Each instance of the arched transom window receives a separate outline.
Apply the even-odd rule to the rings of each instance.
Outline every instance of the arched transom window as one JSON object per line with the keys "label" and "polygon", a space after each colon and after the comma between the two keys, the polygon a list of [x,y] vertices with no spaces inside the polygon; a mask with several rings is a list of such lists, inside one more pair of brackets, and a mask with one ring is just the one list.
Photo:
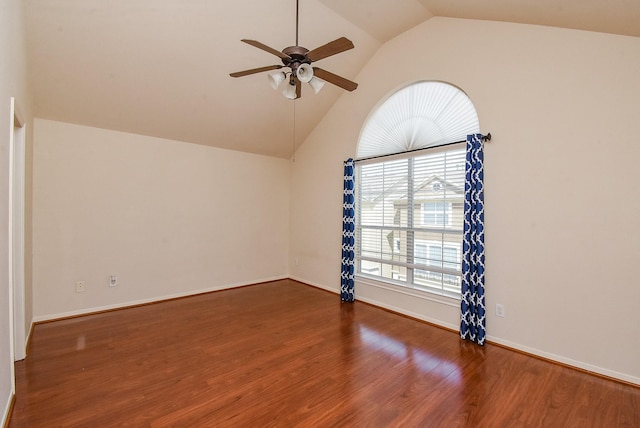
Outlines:
{"label": "arched transom window", "polygon": [[389,97],[370,114],[361,134],[358,146],[357,158],[361,158],[416,150],[464,140],[467,135],[479,132],[479,125],[477,113],[469,97],[457,87],[447,83],[435,81],[413,83],[396,92]]}

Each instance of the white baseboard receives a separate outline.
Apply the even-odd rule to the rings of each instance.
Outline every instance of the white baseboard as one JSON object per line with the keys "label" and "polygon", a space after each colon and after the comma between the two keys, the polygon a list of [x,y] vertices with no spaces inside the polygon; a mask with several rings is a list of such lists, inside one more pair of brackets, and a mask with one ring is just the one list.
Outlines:
{"label": "white baseboard", "polygon": [[12,402],[14,398],[14,394],[15,393],[11,392],[8,397],[8,399],[4,407],[2,422],[0,425],[0,427],[4,427],[8,425],[8,421],[9,413]]}
{"label": "white baseboard", "polygon": [[34,317],[33,323],[37,323],[78,316],[86,315],[94,313],[112,310],[153,303],[201,294],[228,289],[236,288],[250,285],[287,279],[289,276],[281,276],[277,277],[268,278],[238,283],[228,284],[180,293],[158,296],[145,299],[124,302],[116,304],[97,307],[85,308],[79,310],[60,313],[50,314]]}
{"label": "white baseboard", "polygon": [[328,291],[339,295],[340,293],[340,289],[338,288],[333,288],[317,283],[312,282],[295,276],[290,276],[289,278],[298,282]]}
{"label": "white baseboard", "polygon": [[27,346],[31,338],[35,324],[33,320],[32,320],[30,324],[30,327],[28,332],[27,333],[25,344],[26,342]]}
{"label": "white baseboard", "polygon": [[640,386],[640,378],[611,370],[586,363],[536,349],[520,344],[489,335],[487,335],[487,341],[504,346],[505,347],[523,352],[579,369],[619,380]]}
{"label": "white baseboard", "polygon": [[401,314],[439,326],[446,328],[450,330],[458,330],[459,326],[450,324],[434,318],[427,317],[422,314],[415,313],[407,310],[406,309],[393,306],[386,303],[371,299],[368,298],[358,297],[357,300],[395,312]]}
{"label": "white baseboard", "polygon": [[[283,276],[239,283],[229,284],[209,288],[133,301],[99,307],[87,308],[80,310],[34,317],[28,337],[30,336],[35,323],[117,309],[144,304],[152,303],[216,291],[240,287],[249,285],[286,279],[291,279],[339,295],[339,288],[327,286],[323,284],[312,282],[296,276]],[[488,335],[487,340],[511,349],[533,355],[569,366],[636,385],[640,385],[640,378],[568,358],[533,348],[497,337]],[[357,300],[433,324],[452,330],[457,330],[460,326],[447,323],[398,307],[376,300],[358,297]],[[9,410],[7,406],[5,413]]]}
{"label": "white baseboard", "polygon": [[[430,318],[423,315],[411,312],[377,300],[361,297],[363,296],[356,296],[356,300],[357,300],[376,306],[411,317],[450,329],[457,330],[459,326],[446,323],[439,320]],[[340,295],[340,288],[332,288],[316,283],[292,276],[291,279],[295,280],[299,282],[332,292],[332,293]]]}
{"label": "white baseboard", "polygon": [[[568,358],[547,352],[503,339],[488,334],[487,341],[504,346],[513,350],[522,352],[562,364],[632,384],[640,385],[640,378]],[[460,325],[453,325],[437,319],[433,319],[420,314],[414,313],[403,308],[396,307],[385,302],[356,296],[357,300],[386,309],[440,326],[449,329],[457,331]],[[331,288],[321,284],[314,283],[298,277],[290,277],[296,281],[339,294],[340,289]]]}

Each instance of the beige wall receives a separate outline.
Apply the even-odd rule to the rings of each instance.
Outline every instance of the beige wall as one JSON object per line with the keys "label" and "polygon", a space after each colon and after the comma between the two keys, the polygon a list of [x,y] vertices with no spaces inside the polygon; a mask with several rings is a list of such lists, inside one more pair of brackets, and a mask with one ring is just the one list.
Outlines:
{"label": "beige wall", "polygon": [[[358,137],[365,120],[376,104],[399,88],[419,80],[443,80],[461,87],[476,105],[482,131],[495,137],[486,147],[486,297],[488,312],[487,327],[490,340],[601,373],[640,384],[640,323],[636,322],[640,290],[636,265],[640,259],[640,231],[637,220],[640,209],[637,186],[640,181],[640,140],[637,123],[640,116],[640,38],[627,37],[526,25],[440,18],[434,18],[385,44],[356,79],[360,86],[354,93],[345,93],[298,151],[292,175],[291,246],[291,276],[331,290],[339,291],[342,160],[355,156]],[[356,298],[455,328],[458,324],[458,301],[410,296],[360,282],[356,283]],[[506,305],[506,318],[495,317],[495,303]]]}
{"label": "beige wall", "polygon": [[[289,179],[290,163],[285,160],[142,136],[37,119],[35,125],[34,168],[34,255],[33,263],[34,313],[37,320],[212,290],[284,277],[288,276]],[[75,293],[75,281],[86,281],[86,292]],[[108,276],[117,274],[119,283],[115,288],[108,287]]]}
{"label": "beige wall", "polygon": [[[640,229],[635,225],[640,201],[634,197],[640,173],[634,162],[640,154],[636,125],[640,112],[640,38],[503,23],[434,18],[384,45],[357,78],[359,89],[342,97],[298,151],[291,171],[287,161],[177,142],[43,120],[36,120],[34,158],[34,316],[44,319],[289,276],[337,292],[339,288],[342,160],[355,156],[358,137],[367,116],[380,101],[404,85],[420,80],[443,80],[461,87],[476,105],[482,130],[495,136],[486,151],[487,279],[488,329],[490,340],[601,373],[640,384],[640,346],[634,338],[640,336],[635,310],[640,292],[634,268],[640,255]],[[458,325],[458,301],[401,293],[358,281],[356,298],[454,328]],[[3,37],[0,45],[1,65],[18,60],[0,71],[0,97],[16,94],[28,105],[21,53],[7,42],[21,31],[21,26],[7,25],[14,13],[0,8]],[[0,398],[4,403],[8,392],[8,353],[0,353]],[[0,162],[5,172],[8,159],[6,139],[1,139]],[[493,316],[496,302],[506,306],[506,319]],[[6,271],[7,247],[0,248],[0,271]],[[8,296],[0,291],[0,313],[7,314]],[[7,198],[7,173],[0,180],[0,197]],[[87,281],[87,292],[75,293],[75,281]],[[106,286],[109,274],[119,275],[118,287]],[[6,345],[10,331],[3,321],[0,339]],[[8,115],[6,99],[0,106],[0,117]],[[7,121],[0,121],[0,133],[8,135]],[[8,224],[3,210],[0,224]]]}
{"label": "beige wall", "polygon": [[[26,125],[27,151],[29,157],[31,136],[30,132],[31,120],[30,106],[31,102],[26,76],[26,71],[23,5],[20,0],[0,0],[0,202],[0,256],[0,413],[0,426],[4,423],[12,393],[11,368],[13,364],[10,353],[10,328],[11,300],[9,294],[8,271],[9,249],[9,214],[8,210],[9,192],[9,159],[10,151],[9,140],[13,122],[10,113],[10,101],[13,96]],[[27,302],[27,324],[30,320],[30,302]],[[27,235],[30,224],[27,220]],[[27,299],[31,294],[27,288]]]}

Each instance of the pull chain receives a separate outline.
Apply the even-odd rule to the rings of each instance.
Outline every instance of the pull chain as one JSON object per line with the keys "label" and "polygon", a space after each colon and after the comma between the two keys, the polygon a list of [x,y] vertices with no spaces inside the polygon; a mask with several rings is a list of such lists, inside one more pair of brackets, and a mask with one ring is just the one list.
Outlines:
{"label": "pull chain", "polygon": [[295,163],[296,145],[296,101],[294,98],[293,103],[293,148],[292,159],[292,163]]}

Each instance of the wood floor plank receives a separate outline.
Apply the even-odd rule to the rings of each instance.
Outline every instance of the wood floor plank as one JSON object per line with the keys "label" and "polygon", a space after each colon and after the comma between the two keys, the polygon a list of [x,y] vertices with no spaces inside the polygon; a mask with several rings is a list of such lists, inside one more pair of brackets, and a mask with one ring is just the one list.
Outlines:
{"label": "wood floor plank", "polygon": [[640,389],[594,376],[491,345],[482,347],[460,340],[457,334],[358,302],[343,305],[335,295],[289,280],[284,280],[122,310],[37,325],[32,335],[28,359],[16,364],[17,392],[10,427],[289,427],[293,426],[326,427],[640,427]]}

